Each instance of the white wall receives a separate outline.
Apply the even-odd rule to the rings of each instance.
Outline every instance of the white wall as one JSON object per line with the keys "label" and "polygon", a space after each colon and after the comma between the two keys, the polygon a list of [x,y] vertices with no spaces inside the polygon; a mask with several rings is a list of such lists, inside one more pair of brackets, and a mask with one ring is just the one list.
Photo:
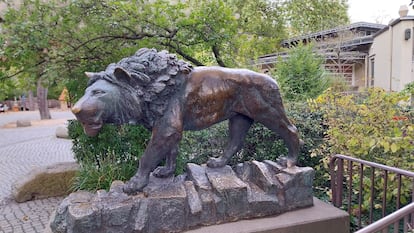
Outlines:
{"label": "white wall", "polygon": [[[368,78],[371,79],[372,68],[371,65],[371,59],[374,59],[375,62],[374,67],[374,86],[383,88],[389,91],[390,83],[389,78],[390,74],[391,54],[390,34],[390,30],[388,30],[375,37],[372,45],[370,51],[368,65],[369,66],[368,73]],[[369,81],[369,85],[371,85],[371,81]]]}
{"label": "white wall", "polygon": [[[413,35],[414,20],[405,20],[407,21],[402,21],[398,24],[394,26],[393,55],[392,83],[392,90],[397,91],[401,91],[405,85],[413,81],[412,77],[413,75],[412,65],[413,57],[413,49],[414,33]],[[411,36],[409,40],[405,40],[405,32],[406,28],[410,30]]]}
{"label": "white wall", "polygon": [[[393,26],[389,26],[388,30],[375,37],[370,52],[370,58],[375,58],[374,79],[374,86],[383,88],[388,91],[401,91],[407,83],[414,81],[413,62],[413,54],[414,34],[413,30],[414,26],[414,19],[402,20]],[[407,29],[411,30],[411,38],[405,41],[405,30]]]}

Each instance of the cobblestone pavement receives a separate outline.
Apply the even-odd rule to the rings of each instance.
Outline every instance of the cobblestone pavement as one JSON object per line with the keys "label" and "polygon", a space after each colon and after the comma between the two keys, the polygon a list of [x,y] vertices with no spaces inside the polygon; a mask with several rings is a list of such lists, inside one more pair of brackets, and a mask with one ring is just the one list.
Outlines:
{"label": "cobblestone pavement", "polygon": [[1,208],[0,215],[0,232],[9,233],[44,233],[46,227],[49,223],[49,219],[52,213],[57,206],[63,198],[61,197],[54,197],[45,199],[30,201],[22,203],[11,202]]}
{"label": "cobblestone pavement", "polygon": [[67,119],[72,119],[75,117],[68,111],[51,111],[52,119],[61,119],[61,121],[52,120],[48,121],[44,121],[40,124],[35,124],[31,127],[17,128],[9,127],[5,128],[1,126],[23,119],[39,121],[39,112],[16,112],[0,113],[0,233],[23,232],[32,233],[43,232],[53,211],[64,197],[57,197],[20,203],[14,202],[11,197],[11,185],[18,179],[26,174],[32,169],[36,167],[50,165],[59,162],[70,161],[74,160],[71,150],[71,140],[59,139],[55,137],[56,128]]}

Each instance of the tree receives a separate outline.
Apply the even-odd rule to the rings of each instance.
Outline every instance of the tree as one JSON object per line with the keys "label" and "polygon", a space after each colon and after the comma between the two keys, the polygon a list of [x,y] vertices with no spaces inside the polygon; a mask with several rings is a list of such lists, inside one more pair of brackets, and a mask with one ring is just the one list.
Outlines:
{"label": "tree", "polygon": [[50,4],[43,4],[37,1],[23,1],[21,6],[17,9],[10,7],[6,13],[2,27],[3,33],[0,40],[4,42],[5,46],[1,48],[2,60],[2,70],[7,74],[2,76],[3,81],[17,76],[30,90],[33,86],[37,86],[37,93],[39,109],[41,119],[49,119],[51,118],[47,102],[47,95],[48,91],[47,87],[48,80],[51,75],[48,71],[49,57],[49,49],[51,46],[51,42],[50,38],[51,32],[55,26],[56,16],[53,12],[54,6],[52,1]]}
{"label": "tree", "polygon": [[[27,80],[30,85],[45,86],[64,81],[74,99],[83,88],[86,81],[84,71],[98,71],[104,69],[106,65],[132,54],[140,47],[153,47],[159,49],[166,49],[178,55],[197,66],[203,65],[236,66],[249,66],[251,60],[263,54],[278,51],[281,38],[286,38],[284,19],[285,4],[281,1],[253,0],[210,0],[188,1],[146,0],[133,0],[129,1],[111,0],[100,1],[82,0],[73,1],[65,0],[50,0],[46,2],[38,0],[23,0],[22,6],[17,10],[10,9],[5,18],[3,24],[5,29],[0,38],[7,42],[1,53],[8,61],[1,65],[6,74],[3,79],[13,76]],[[324,4],[320,7],[329,7],[337,5]],[[18,72],[11,72],[14,68]]]}
{"label": "tree", "polygon": [[325,72],[322,66],[324,60],[321,56],[315,53],[312,45],[301,45],[301,44],[291,50],[289,57],[285,60],[278,62],[276,68],[276,74],[278,82],[279,82],[283,97],[288,100],[303,101],[309,98],[315,98],[323,92],[329,85],[329,79],[326,77]]}
{"label": "tree", "polygon": [[290,28],[290,34],[293,36],[307,34],[331,28],[349,23],[349,18],[347,14],[348,6],[347,0],[289,0],[285,2],[286,11],[285,9],[287,23]]}
{"label": "tree", "polygon": [[[284,37],[284,28],[280,11],[282,6],[262,0],[257,1],[225,0],[179,1],[153,0],[144,0],[122,1],[117,0],[95,1],[86,0],[72,1],[63,1],[51,0],[47,2],[23,0],[23,7],[18,10],[10,10],[5,20],[5,40],[14,42],[7,44],[5,55],[8,60],[7,70],[12,67],[20,67],[18,76],[22,77],[34,74],[33,70],[37,68],[37,75],[43,84],[48,80],[67,80],[66,85],[74,87],[86,82],[83,72],[88,70],[93,71],[101,70],[108,64],[134,53],[139,47],[154,47],[158,49],[165,49],[177,54],[195,65],[245,66],[249,60],[261,54],[273,52],[278,49],[280,40]],[[35,37],[24,33],[36,28]],[[19,53],[12,53],[16,48]],[[27,42],[25,38],[31,38]]]}
{"label": "tree", "polygon": [[[280,13],[280,6],[269,3],[264,0],[257,1],[223,0],[181,1],[174,2],[162,0],[146,1],[142,0],[128,1],[109,1],[89,3],[85,0],[71,3],[64,15],[66,25],[72,25],[62,32],[65,36],[63,42],[77,52],[84,50],[108,51],[105,47],[112,51],[120,46],[123,54],[132,52],[124,50],[135,50],[139,47],[148,46],[165,49],[178,54],[195,65],[203,65],[216,64],[222,66],[231,66],[238,65],[240,57],[245,59],[247,54],[261,53],[266,48],[267,52],[271,52],[278,48],[278,43],[271,43],[281,39],[284,34],[282,20]],[[247,41],[262,45],[256,49],[253,45],[247,49],[242,44]],[[235,2],[241,7],[235,7]]]}
{"label": "tree", "polygon": [[237,58],[236,59],[240,65],[246,65],[249,61],[262,55],[271,53],[278,51],[281,40],[286,38],[285,24],[283,15],[284,5],[278,1],[257,0],[255,1],[235,0],[231,0],[227,2],[233,9],[237,18],[237,36],[232,41],[233,46],[230,46],[235,50],[228,53]]}

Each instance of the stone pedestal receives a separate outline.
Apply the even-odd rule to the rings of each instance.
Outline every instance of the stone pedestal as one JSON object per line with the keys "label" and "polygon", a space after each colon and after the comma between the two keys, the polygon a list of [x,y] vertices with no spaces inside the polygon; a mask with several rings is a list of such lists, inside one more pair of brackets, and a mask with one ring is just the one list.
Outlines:
{"label": "stone pedestal", "polygon": [[295,209],[313,206],[313,197],[312,188],[314,173],[314,169],[297,167],[285,168],[271,161],[258,162],[252,161],[237,165],[234,169],[228,166],[221,168],[210,168],[204,165],[187,164],[187,173],[179,176],[161,179],[151,176],[149,185],[140,193],[129,196],[122,192],[123,183],[119,181],[114,182],[109,192],[99,191],[95,194],[81,191],[71,194],[61,203],[52,219],[51,226],[52,232],[146,232],[150,233],[167,232],[180,232],[202,226],[217,224],[280,214]]}
{"label": "stone pedestal", "polygon": [[215,225],[198,228],[193,230],[185,231],[185,233],[210,233],[214,232],[237,233],[243,232],[244,233],[350,233],[350,219],[348,213],[318,199],[314,197],[314,206],[306,208],[290,211],[276,216],[270,217],[259,218]]}

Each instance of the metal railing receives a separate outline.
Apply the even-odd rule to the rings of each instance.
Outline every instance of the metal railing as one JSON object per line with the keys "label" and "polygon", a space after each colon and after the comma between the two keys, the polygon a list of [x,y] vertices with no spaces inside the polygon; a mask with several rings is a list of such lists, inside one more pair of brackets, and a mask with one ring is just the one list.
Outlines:
{"label": "metal railing", "polygon": [[410,215],[412,216],[414,213],[414,203],[412,203],[394,212],[379,220],[361,229],[354,233],[373,233],[382,231],[383,232],[389,232],[389,227],[393,225],[393,232],[398,233],[400,230],[400,223],[402,220],[402,228],[401,230],[405,233],[409,231],[409,230],[412,231],[413,227],[411,223],[410,222]]}
{"label": "metal railing", "polygon": [[[407,197],[414,203],[414,172],[409,171],[359,159],[343,155],[334,155],[330,162],[332,201],[336,207],[342,207],[347,210],[352,219],[355,219],[355,228],[360,229],[364,226],[370,225],[375,221],[379,220],[380,223],[375,223],[375,227],[379,224],[383,227],[374,229],[387,229],[383,231],[388,233],[389,227],[395,232],[399,232],[402,224],[403,232],[413,226],[414,221],[413,204],[407,205],[409,207],[402,212],[398,212],[402,204],[410,202]],[[396,212],[391,215],[393,221],[383,218],[392,212]],[[407,220],[407,223],[402,223],[399,219]],[[375,231],[362,231],[365,232],[377,232]],[[407,211],[410,213],[405,215]]]}

